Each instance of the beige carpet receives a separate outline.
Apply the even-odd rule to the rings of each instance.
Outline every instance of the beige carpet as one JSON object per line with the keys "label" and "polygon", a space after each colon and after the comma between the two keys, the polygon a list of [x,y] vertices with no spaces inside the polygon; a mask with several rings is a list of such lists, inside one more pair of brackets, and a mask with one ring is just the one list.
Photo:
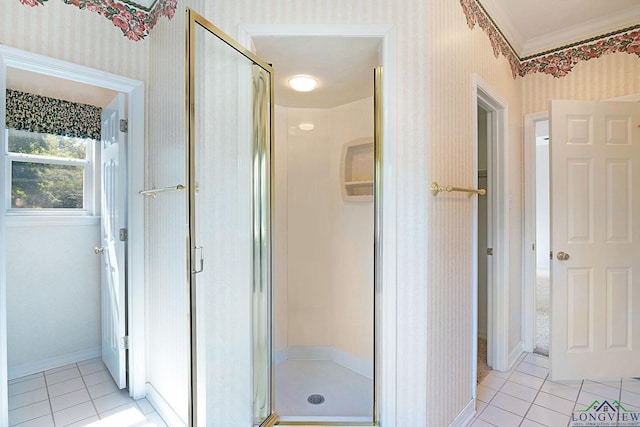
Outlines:
{"label": "beige carpet", "polygon": [[479,338],[478,341],[478,346],[477,369],[477,383],[480,383],[489,373],[492,369],[487,365],[487,341],[483,339]]}

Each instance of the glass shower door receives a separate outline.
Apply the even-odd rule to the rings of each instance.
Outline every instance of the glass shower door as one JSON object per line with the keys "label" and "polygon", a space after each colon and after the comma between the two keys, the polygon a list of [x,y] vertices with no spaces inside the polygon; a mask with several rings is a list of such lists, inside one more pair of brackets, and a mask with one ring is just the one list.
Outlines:
{"label": "glass shower door", "polygon": [[189,169],[189,232],[192,360],[191,425],[202,426],[274,425],[278,418],[272,411],[271,329],[270,176],[271,111],[272,100],[271,68],[193,11],[189,10],[187,89]]}

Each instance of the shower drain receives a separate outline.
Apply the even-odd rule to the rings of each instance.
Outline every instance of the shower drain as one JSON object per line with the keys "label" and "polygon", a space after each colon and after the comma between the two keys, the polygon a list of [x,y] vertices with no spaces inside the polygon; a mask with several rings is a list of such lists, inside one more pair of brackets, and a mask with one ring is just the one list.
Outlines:
{"label": "shower drain", "polygon": [[311,404],[317,405],[321,404],[325,402],[325,397],[319,394],[311,394],[307,399],[307,401]]}

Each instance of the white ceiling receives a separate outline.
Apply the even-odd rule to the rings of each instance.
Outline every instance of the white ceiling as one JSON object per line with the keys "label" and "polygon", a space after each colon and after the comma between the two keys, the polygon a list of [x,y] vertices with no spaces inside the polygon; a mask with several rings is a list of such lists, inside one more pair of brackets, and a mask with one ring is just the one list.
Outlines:
{"label": "white ceiling", "polygon": [[59,78],[15,68],[7,67],[6,80],[7,88],[28,93],[72,102],[92,105],[105,108],[113,99],[117,93],[108,89]]}
{"label": "white ceiling", "polygon": [[[274,67],[275,92],[275,104],[287,107],[308,108],[330,108],[373,96],[373,70],[379,63],[379,55],[380,39],[368,37],[314,37],[259,37],[253,39],[256,54]],[[287,84],[288,78],[298,74],[308,74],[319,80],[319,85],[314,91],[305,93],[295,92]]]}
{"label": "white ceiling", "polygon": [[640,23],[640,0],[479,0],[520,57],[524,57],[628,27]]}

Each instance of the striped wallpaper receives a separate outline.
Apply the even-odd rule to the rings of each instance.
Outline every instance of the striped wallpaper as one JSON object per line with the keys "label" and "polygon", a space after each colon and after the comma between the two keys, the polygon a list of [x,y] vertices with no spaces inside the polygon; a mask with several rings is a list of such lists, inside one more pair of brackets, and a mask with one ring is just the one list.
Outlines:
{"label": "striped wallpaper", "polygon": [[[477,108],[472,91],[472,74],[478,74],[508,105],[508,121],[515,124],[508,129],[508,180],[514,183],[520,182],[521,98],[521,81],[513,79],[508,62],[503,56],[495,59],[489,40],[480,28],[469,30],[458,2],[432,2],[427,19],[429,43],[424,50],[427,61],[427,76],[429,83],[425,93],[419,94],[429,100],[425,117],[428,131],[427,174],[411,190],[417,194],[427,194],[425,182],[437,181],[447,185],[474,186],[477,179],[474,173],[476,160],[472,121]],[[461,195],[427,196],[428,209],[424,221],[427,227],[428,257],[423,263],[428,268],[427,285],[428,346],[427,371],[429,425],[447,425],[471,396],[469,355],[472,350],[472,302],[473,281],[472,262],[476,252],[472,245],[474,200]],[[519,310],[520,259],[515,250],[510,263],[512,311]],[[510,223],[517,231],[520,220],[520,188],[513,184],[510,189],[513,200]],[[519,322],[513,327],[518,333],[510,335],[509,349],[519,345]],[[511,245],[520,245],[519,234],[513,233]]]}
{"label": "striped wallpaper", "polygon": [[0,15],[3,21],[0,27],[0,43],[13,47],[102,70],[140,80],[146,80],[148,42],[133,43],[123,37],[121,31],[110,22],[97,14],[66,5],[61,1],[49,1],[39,7],[26,7],[16,0],[5,0],[0,3]]}
{"label": "striped wallpaper", "polygon": [[[149,334],[149,352],[148,381],[177,413],[186,424],[188,418],[190,361],[189,318],[189,279],[187,263],[187,204],[188,198],[186,192],[173,192],[147,201],[146,220],[148,281],[148,315],[151,326]],[[180,4],[172,21],[160,20],[149,37],[150,48],[147,115],[148,119],[147,160],[147,188],[187,184],[185,131],[185,8],[188,4],[197,9],[202,1],[187,1]]]}

